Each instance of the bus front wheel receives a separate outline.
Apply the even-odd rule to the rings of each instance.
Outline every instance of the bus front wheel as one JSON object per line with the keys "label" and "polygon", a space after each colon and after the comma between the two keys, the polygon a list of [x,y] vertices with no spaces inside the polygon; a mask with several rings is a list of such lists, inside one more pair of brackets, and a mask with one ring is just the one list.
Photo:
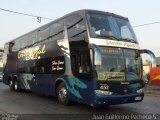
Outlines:
{"label": "bus front wheel", "polygon": [[60,83],[59,84],[57,88],[57,94],[59,102],[65,105],[69,105],[68,94],[65,84],[62,82]]}

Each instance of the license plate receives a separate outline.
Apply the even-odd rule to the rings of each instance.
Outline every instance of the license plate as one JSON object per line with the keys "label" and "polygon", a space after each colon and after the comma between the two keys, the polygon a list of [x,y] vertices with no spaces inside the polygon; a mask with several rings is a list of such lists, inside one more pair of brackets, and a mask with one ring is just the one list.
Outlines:
{"label": "license plate", "polygon": [[135,97],[135,101],[141,100],[141,96],[137,97]]}

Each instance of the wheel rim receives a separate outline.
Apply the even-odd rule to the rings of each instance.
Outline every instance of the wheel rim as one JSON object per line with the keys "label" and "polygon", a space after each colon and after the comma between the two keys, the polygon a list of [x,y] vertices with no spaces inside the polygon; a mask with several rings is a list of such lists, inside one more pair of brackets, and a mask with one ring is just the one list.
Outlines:
{"label": "wheel rim", "polygon": [[63,86],[59,91],[59,97],[61,101],[65,101],[67,97],[67,91]]}
{"label": "wheel rim", "polygon": [[12,79],[10,82],[10,87],[12,87],[13,83]]}
{"label": "wheel rim", "polygon": [[15,84],[14,87],[16,91],[18,88],[17,82],[15,80]]}
{"label": "wheel rim", "polygon": [[14,83],[15,85],[14,81],[10,80],[9,85],[10,89],[13,90],[14,90],[14,85],[15,87]]}

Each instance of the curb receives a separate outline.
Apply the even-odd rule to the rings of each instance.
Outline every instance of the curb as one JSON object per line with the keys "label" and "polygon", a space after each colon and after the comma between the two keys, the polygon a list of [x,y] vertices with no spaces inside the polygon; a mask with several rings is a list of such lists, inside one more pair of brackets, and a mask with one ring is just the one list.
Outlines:
{"label": "curb", "polygon": [[157,94],[145,93],[145,96],[149,96],[156,97],[160,97],[160,94]]}

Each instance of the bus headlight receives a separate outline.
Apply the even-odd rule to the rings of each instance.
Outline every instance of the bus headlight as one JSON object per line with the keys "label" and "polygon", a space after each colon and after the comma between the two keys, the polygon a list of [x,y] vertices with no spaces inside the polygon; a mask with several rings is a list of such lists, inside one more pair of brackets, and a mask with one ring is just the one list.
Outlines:
{"label": "bus headlight", "polygon": [[138,89],[136,92],[140,94],[141,93],[143,93],[143,89],[141,88],[142,89]]}
{"label": "bus headlight", "polygon": [[95,89],[95,93],[99,95],[112,95],[114,93],[109,91],[96,90]]}

